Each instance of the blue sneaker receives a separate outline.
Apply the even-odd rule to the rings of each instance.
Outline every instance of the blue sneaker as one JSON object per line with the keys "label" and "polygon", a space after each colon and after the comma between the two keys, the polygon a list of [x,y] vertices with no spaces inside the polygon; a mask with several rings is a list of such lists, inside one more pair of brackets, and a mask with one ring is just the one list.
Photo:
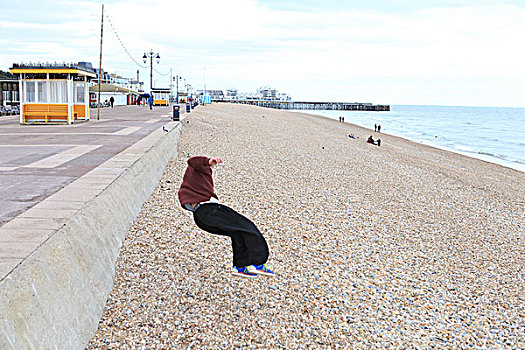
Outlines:
{"label": "blue sneaker", "polygon": [[267,265],[265,264],[261,264],[263,265],[253,265],[247,266],[248,271],[252,274],[259,274],[267,276],[273,276],[276,274],[265,266]]}
{"label": "blue sneaker", "polygon": [[251,273],[248,269],[248,267],[237,267],[233,266],[231,273],[234,275],[242,277],[248,277],[250,278],[257,277],[257,274]]}

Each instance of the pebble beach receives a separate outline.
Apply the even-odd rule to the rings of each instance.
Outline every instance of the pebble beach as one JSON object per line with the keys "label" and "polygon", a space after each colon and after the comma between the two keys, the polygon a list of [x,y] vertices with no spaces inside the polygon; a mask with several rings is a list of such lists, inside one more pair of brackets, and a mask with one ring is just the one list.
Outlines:
{"label": "pebble beach", "polygon": [[[127,236],[117,261],[115,283],[98,330],[86,349],[481,349],[525,349],[525,173],[352,125],[347,117],[345,123],[308,114],[233,104],[213,104],[198,107],[184,119],[177,157],[170,161],[156,190],[145,204]],[[240,278],[230,275],[232,257],[230,239],[202,231],[194,224],[191,212],[181,209],[177,195],[189,156],[222,156],[224,163],[214,168],[215,191],[220,201],[254,221],[265,237],[271,250],[268,266],[277,273],[275,277]],[[381,147],[365,143],[370,134],[382,139]]]}

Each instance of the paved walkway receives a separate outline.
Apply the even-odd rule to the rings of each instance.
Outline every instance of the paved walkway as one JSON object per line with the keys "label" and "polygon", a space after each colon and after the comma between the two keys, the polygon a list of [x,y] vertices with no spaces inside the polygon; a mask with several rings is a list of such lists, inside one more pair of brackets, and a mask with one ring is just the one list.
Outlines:
{"label": "paved walkway", "polygon": [[62,225],[70,214],[78,209],[92,198],[92,194],[99,191],[113,181],[113,174],[102,174],[80,189],[60,192],[60,198],[68,197],[66,206],[62,200],[45,202],[54,203],[54,207],[39,208],[38,204],[113,157],[171,121],[171,107],[156,107],[152,110],[146,107],[136,106],[120,106],[112,109],[108,108],[101,109],[100,120],[97,120],[97,110],[92,110],[90,122],[70,125],[20,125],[18,116],[0,117],[0,279],[13,268],[13,264],[29,252],[35,249],[35,240],[26,236],[40,230],[38,240],[40,245],[47,231],[52,232]]}

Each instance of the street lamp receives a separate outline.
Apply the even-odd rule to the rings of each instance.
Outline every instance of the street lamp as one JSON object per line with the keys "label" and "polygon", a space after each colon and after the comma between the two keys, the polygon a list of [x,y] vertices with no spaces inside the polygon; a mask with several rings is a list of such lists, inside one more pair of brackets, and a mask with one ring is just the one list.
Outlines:
{"label": "street lamp", "polygon": [[177,75],[176,77],[172,77],[174,78],[172,79],[176,81],[176,102],[178,105],[179,101],[179,93],[178,86],[179,80],[182,80],[182,77],[180,77]]}
{"label": "street lamp", "polygon": [[153,71],[153,58],[155,57],[158,65],[160,62],[160,57],[159,53],[156,53],[156,57],[155,54],[152,49],[149,53],[144,53],[143,58],[143,62],[146,63],[149,56],[150,60],[150,90],[154,89],[153,88],[153,77],[152,79]]}
{"label": "street lamp", "polygon": [[192,84],[187,84],[185,85],[186,89],[186,98],[187,102],[192,103],[192,98],[190,97],[191,85]]}

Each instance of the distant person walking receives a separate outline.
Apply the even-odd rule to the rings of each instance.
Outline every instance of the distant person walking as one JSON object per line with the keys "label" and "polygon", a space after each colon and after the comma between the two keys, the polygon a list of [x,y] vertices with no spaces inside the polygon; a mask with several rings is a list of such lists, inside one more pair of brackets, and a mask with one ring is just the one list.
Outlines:
{"label": "distant person walking", "polygon": [[153,99],[151,95],[148,100],[148,102],[150,109],[151,110],[153,106]]}
{"label": "distant person walking", "polygon": [[377,128],[377,132],[382,132],[380,131],[381,129],[381,125],[378,125]]}
{"label": "distant person walking", "polygon": [[265,266],[270,252],[263,236],[254,223],[247,218],[225,205],[219,203],[218,197],[215,193],[212,175],[212,166],[222,163],[224,161],[219,157],[210,158],[202,156],[188,158],[188,166],[178,193],[180,203],[183,208],[193,212],[193,217],[197,226],[203,230],[218,235],[228,236],[232,239],[233,261],[232,274],[241,277],[255,277],[259,274],[273,277],[273,272]]}
{"label": "distant person walking", "polygon": [[374,131],[377,132],[377,124],[374,124]]}
{"label": "distant person walking", "polygon": [[113,96],[111,96],[109,101],[110,101],[111,108],[113,108],[114,104],[114,100],[115,101]]}

